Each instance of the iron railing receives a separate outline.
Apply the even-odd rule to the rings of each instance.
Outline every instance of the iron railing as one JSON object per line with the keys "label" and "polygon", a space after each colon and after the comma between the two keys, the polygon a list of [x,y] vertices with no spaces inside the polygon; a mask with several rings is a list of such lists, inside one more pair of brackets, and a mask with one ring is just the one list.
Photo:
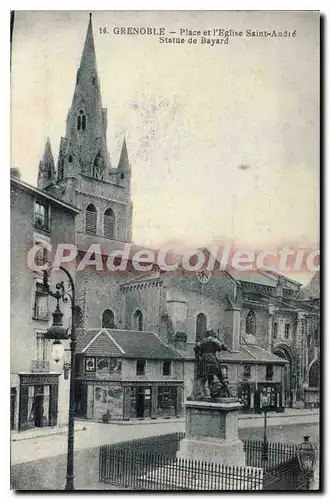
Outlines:
{"label": "iron railing", "polygon": [[185,437],[185,433],[173,433],[102,446],[100,450],[99,465],[99,481],[134,490],[219,490],[265,490],[269,491],[278,490],[309,490],[309,484],[304,474],[299,467],[296,454],[297,448],[295,444],[268,443],[266,453],[263,441],[244,440],[244,449],[246,460],[246,466],[233,466],[201,461],[190,459],[176,458],[176,453],[180,447],[180,441]]}

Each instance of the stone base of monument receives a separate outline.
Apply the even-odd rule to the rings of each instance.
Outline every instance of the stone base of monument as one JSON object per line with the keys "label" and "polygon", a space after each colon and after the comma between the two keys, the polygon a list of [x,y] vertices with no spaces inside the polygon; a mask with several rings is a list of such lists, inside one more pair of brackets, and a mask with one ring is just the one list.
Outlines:
{"label": "stone base of monument", "polygon": [[238,414],[242,406],[235,397],[226,397],[215,400],[208,398],[197,401],[188,401],[185,403],[186,417],[186,433],[185,437],[181,442],[177,457],[231,465],[241,466],[245,465],[245,454],[242,441],[238,437]]}

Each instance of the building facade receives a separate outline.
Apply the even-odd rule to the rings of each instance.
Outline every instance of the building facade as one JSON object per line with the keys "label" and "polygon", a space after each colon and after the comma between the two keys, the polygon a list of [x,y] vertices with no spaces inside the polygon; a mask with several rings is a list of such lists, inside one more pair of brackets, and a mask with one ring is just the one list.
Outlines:
{"label": "building facade", "polygon": [[[75,236],[75,218],[78,212],[76,208],[20,180],[17,176],[11,176],[11,429],[21,431],[35,427],[52,426],[67,422],[68,406],[68,382],[64,373],[63,366],[55,363],[50,357],[51,341],[45,339],[44,334],[52,319],[51,313],[55,308],[55,301],[45,294],[42,284],[42,273],[29,267],[27,256],[30,250],[36,245],[40,246],[33,260],[39,267],[51,260],[51,252],[47,250],[46,245],[52,245],[54,249],[58,243],[73,243]],[[66,324],[69,325],[70,313],[67,308],[63,308]],[[65,280],[64,276],[59,272],[53,274],[56,280]]]}
{"label": "building facade", "polygon": [[182,412],[183,388],[183,368],[184,360],[179,354],[165,344],[154,334],[150,332],[101,328],[87,330],[79,336],[77,349],[76,380],[76,417],[106,422],[120,420],[132,420],[150,418],[176,418],[181,416]]}

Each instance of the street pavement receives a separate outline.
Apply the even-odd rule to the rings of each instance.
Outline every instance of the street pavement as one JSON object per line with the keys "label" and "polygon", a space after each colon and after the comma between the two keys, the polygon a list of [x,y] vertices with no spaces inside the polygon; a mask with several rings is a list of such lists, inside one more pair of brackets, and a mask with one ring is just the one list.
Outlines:
{"label": "street pavement", "polygon": [[[185,432],[185,422],[181,420],[167,420],[157,423],[145,422],[131,425],[109,424],[85,421],[76,421],[76,428],[74,444],[75,451],[107,444],[174,432]],[[302,441],[304,434],[309,433],[311,437],[311,441],[318,446],[319,438],[318,428],[319,424],[319,417],[318,412],[304,412],[297,414],[270,414],[267,419],[267,434],[270,441],[286,443],[298,443]],[[20,439],[16,441],[11,440],[11,465],[27,462],[63,454],[67,452],[67,434],[63,433],[27,439]],[[239,419],[239,438],[262,439],[263,433],[263,416],[254,416]]]}

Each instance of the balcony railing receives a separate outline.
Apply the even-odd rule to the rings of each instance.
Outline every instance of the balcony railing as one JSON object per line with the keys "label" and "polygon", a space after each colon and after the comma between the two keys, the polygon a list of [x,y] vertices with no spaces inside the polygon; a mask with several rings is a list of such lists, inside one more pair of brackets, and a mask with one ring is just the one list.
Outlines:
{"label": "balcony railing", "polygon": [[40,373],[49,372],[50,370],[50,363],[49,361],[41,360],[32,360],[31,365],[31,372],[36,373],[36,372]]}

